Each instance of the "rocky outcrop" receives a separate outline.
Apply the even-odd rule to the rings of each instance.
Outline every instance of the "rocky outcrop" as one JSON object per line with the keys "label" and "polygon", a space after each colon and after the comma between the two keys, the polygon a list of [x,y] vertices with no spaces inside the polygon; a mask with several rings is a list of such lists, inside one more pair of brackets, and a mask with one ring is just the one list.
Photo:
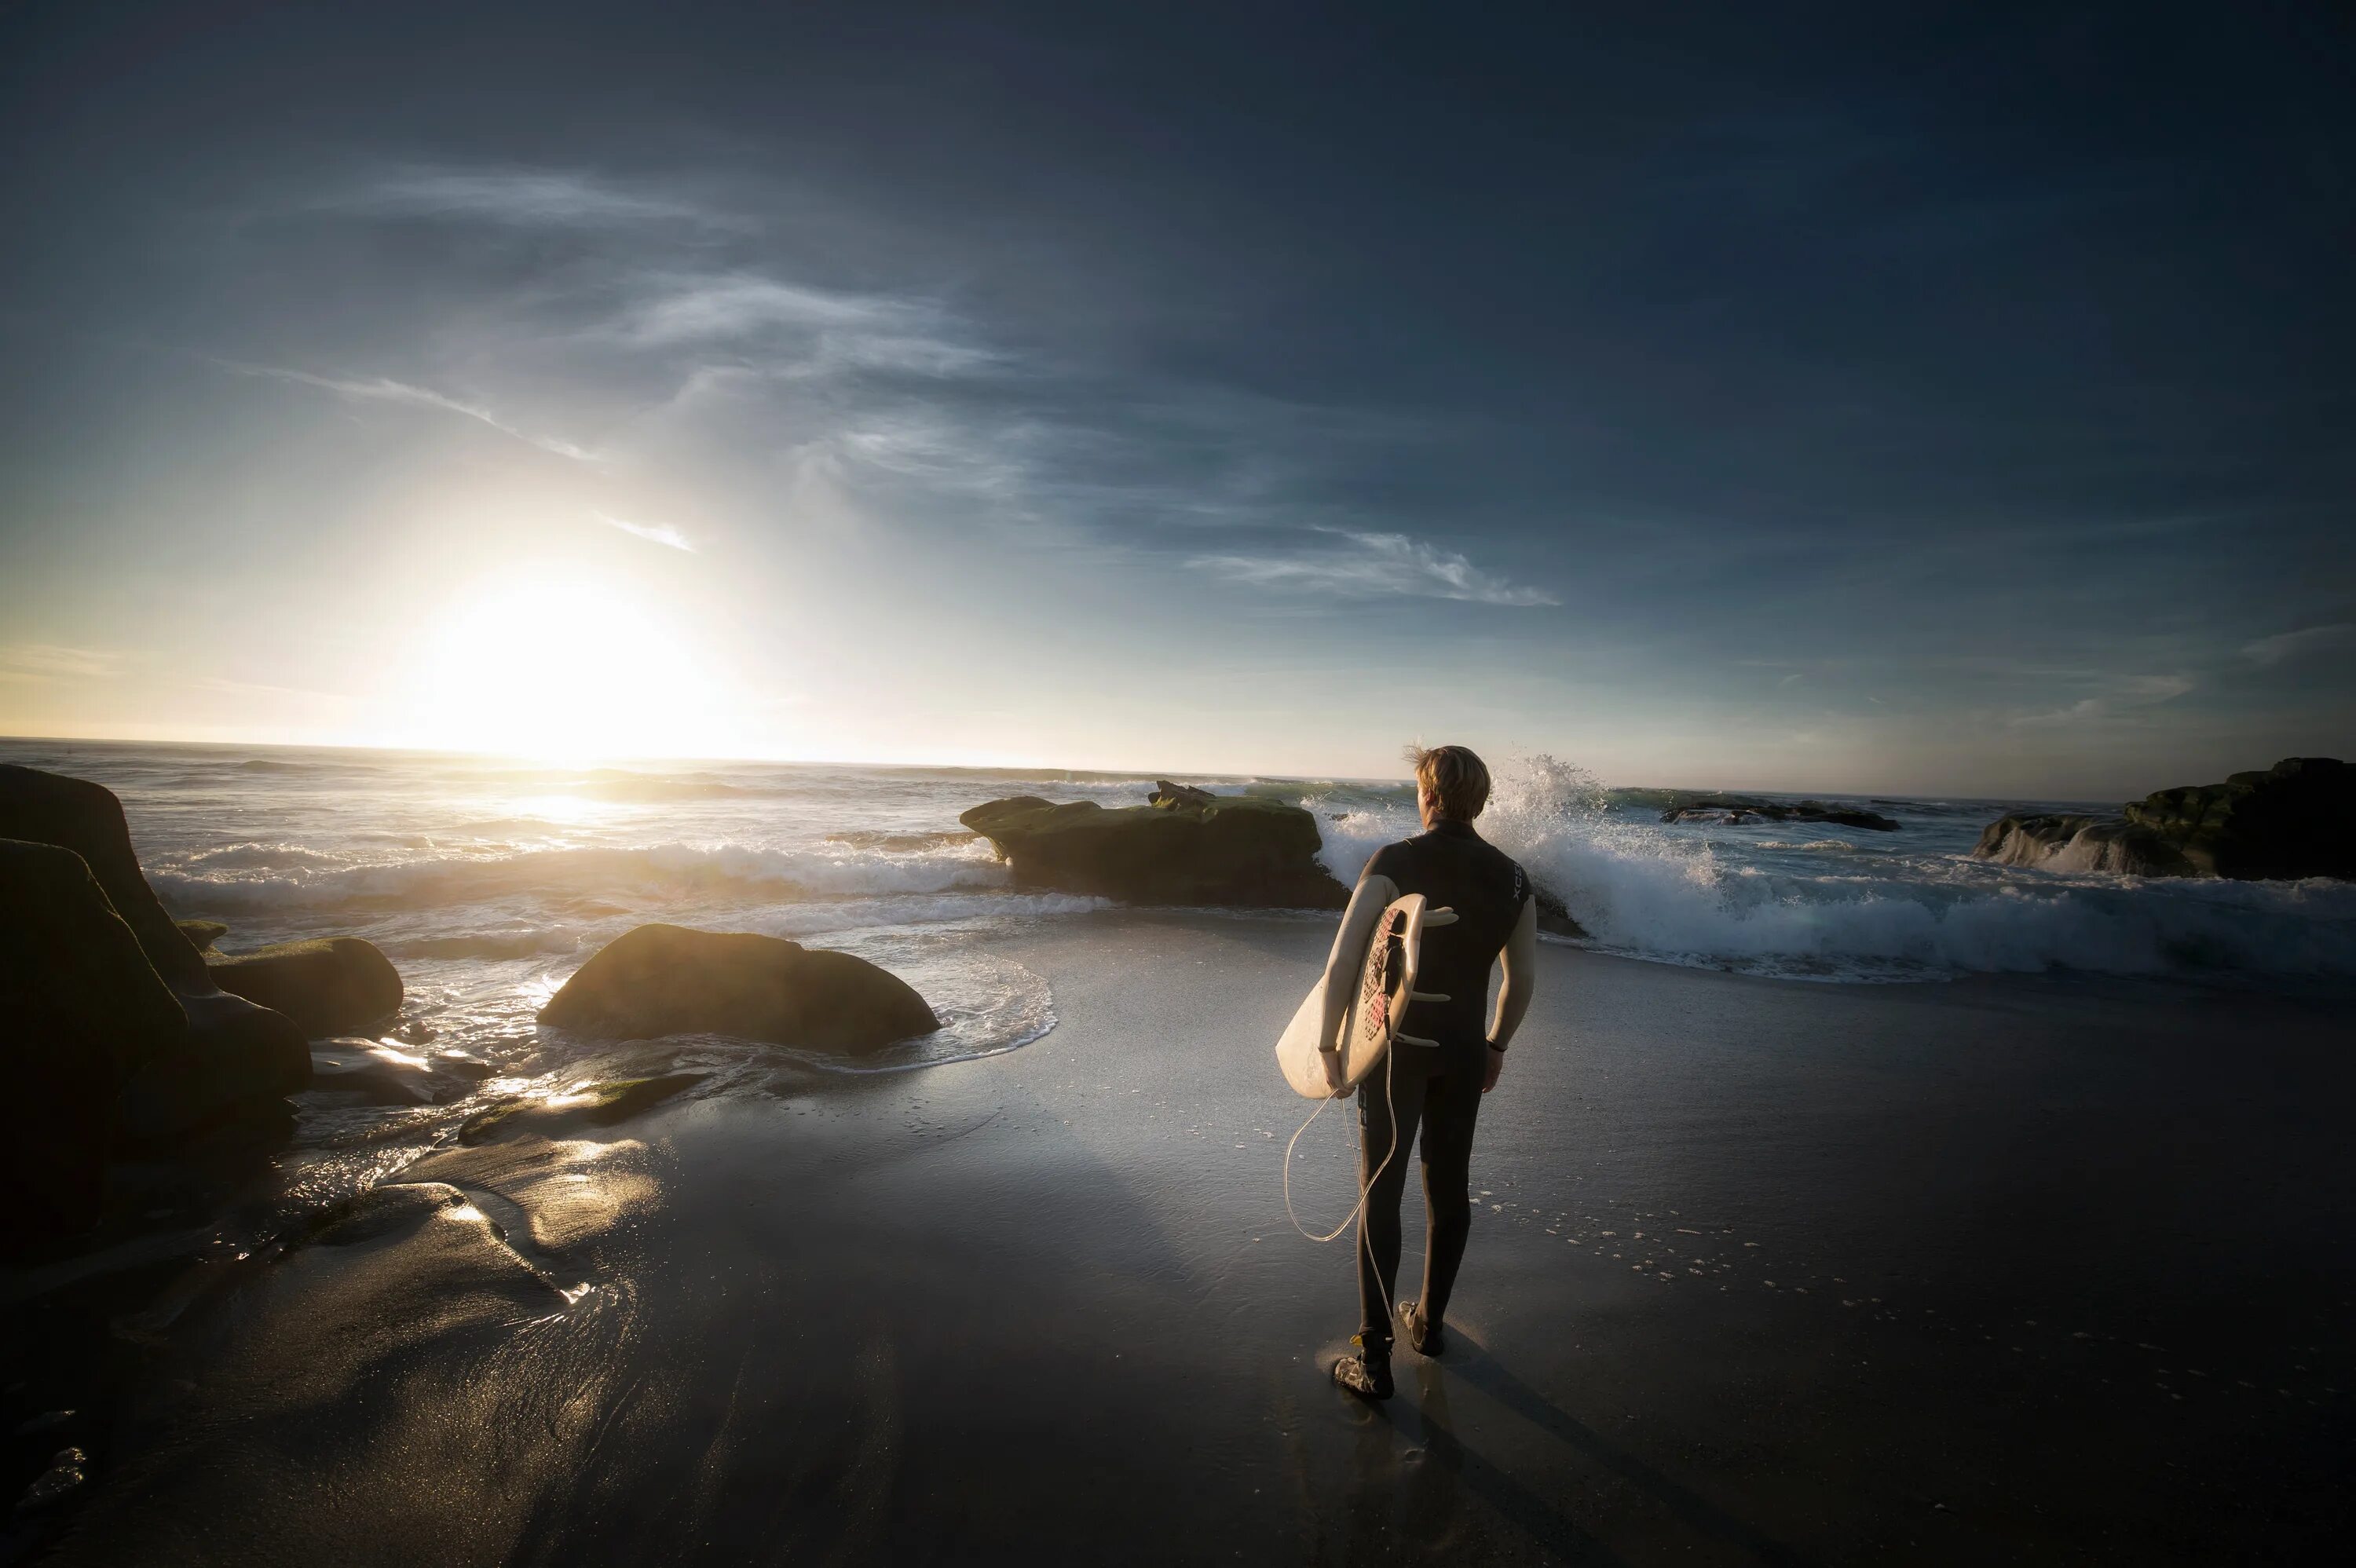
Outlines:
{"label": "rocky outcrop", "polygon": [[2162,790],[2124,808],[2127,823],[2150,831],[2173,847],[2198,874],[2244,880],[2293,879],[2313,877],[2356,880],[2356,768],[2334,758],[2290,758],[2264,772],[2234,773],[2224,783]]}
{"label": "rocky outcrop", "polygon": [[2293,758],[2265,771],[2235,773],[2222,784],[2167,789],[2125,805],[2119,817],[2014,814],[1984,828],[1974,856],[2007,864],[2147,876],[2212,876],[2248,880],[2319,877],[2356,880],[2356,769],[2334,759]]}
{"label": "rocky outcrop", "polygon": [[114,1141],[115,1098],[137,1071],[176,1050],[187,1031],[187,1017],[79,855],[53,845],[0,839],[0,1075],[5,1075],[11,1125],[0,1136],[0,1178],[8,1200],[0,1206],[0,1253],[15,1255],[28,1246],[79,1233],[97,1222],[103,1200],[105,1165]]}
{"label": "rocky outcrop", "polygon": [[1973,856],[2004,864],[2073,871],[2094,871],[2138,876],[2177,876],[2192,874],[2191,867],[2173,847],[2157,834],[2118,819],[2079,815],[2008,815],[1983,829]]}
{"label": "rocky outcrop", "polygon": [[1158,808],[1169,808],[1181,806],[1202,807],[1215,805],[1219,797],[1206,790],[1165,780],[1157,780],[1155,791],[1150,798],[1150,804]]}
{"label": "rocky outcrop", "polygon": [[1704,797],[1678,801],[1662,813],[1662,823],[1708,821],[1740,826],[1751,821],[1822,823],[1878,831],[1898,831],[1902,824],[1888,816],[1860,808],[1835,806],[1814,801],[1787,804],[1727,797]]}
{"label": "rocky outcrop", "polygon": [[287,1016],[310,1040],[367,1031],[399,1012],[404,988],[394,965],[371,944],[352,936],[276,944],[248,954],[208,956],[204,965],[218,987]]}
{"label": "rocky outcrop", "polygon": [[665,924],[639,926],[600,950],[554,995],[538,1015],[541,1022],[602,1038],[648,1039],[684,1033],[715,1033],[791,1046],[856,1054],[935,1030],[940,1023],[922,997],[894,975],[855,956],[759,934],[707,933]]}
{"label": "rocky outcrop", "polygon": [[959,821],[991,841],[1019,883],[1146,904],[1340,909],[1347,903],[1348,891],[1315,862],[1323,842],[1313,815],[1299,806],[1250,797],[1212,796],[1207,805],[1174,800],[1171,804],[1108,809],[1093,802],[1062,804],[1024,796],[993,801],[965,812]]}
{"label": "rocky outcrop", "polygon": [[[53,846],[77,855],[113,915],[133,933],[148,977],[161,981],[184,1015],[179,1036],[133,1062],[119,1099],[114,1130],[120,1138],[152,1144],[171,1141],[303,1088],[311,1067],[302,1031],[284,1016],[219,989],[195,947],[164,910],[140,871],[120,803],[109,790],[91,783],[7,763],[0,766],[0,837]],[[105,965],[125,987],[144,985],[111,949],[93,949],[90,963]],[[18,917],[37,923],[41,917],[37,901],[16,905]]]}
{"label": "rocky outcrop", "polygon": [[209,956],[220,938],[228,933],[230,927],[222,922],[197,919],[178,919],[174,923],[201,956]]}

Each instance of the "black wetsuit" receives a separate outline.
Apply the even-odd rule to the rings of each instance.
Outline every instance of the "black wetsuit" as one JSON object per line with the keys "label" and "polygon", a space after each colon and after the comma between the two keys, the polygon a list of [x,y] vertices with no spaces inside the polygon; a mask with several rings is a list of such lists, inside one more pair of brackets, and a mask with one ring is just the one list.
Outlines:
{"label": "black wetsuit", "polygon": [[[1454,924],[1426,928],[1420,948],[1416,991],[1448,995],[1447,1003],[1413,1002],[1403,1021],[1405,1033],[1437,1041],[1436,1046],[1394,1044],[1389,1061],[1370,1073],[1360,1087],[1361,1181],[1373,1183],[1362,1220],[1357,1262],[1365,1345],[1387,1348],[1394,1335],[1388,1309],[1401,1251],[1400,1207],[1408,1155],[1419,1130],[1429,1232],[1421,1303],[1427,1322],[1440,1325],[1470,1231],[1469,1163],[1485,1070],[1485,1010],[1491,968],[1510,938],[1530,889],[1523,869],[1464,823],[1442,821],[1430,831],[1378,850],[1363,874],[1387,876],[1403,894],[1421,893],[1432,908],[1451,908],[1460,918]],[[1394,1113],[1398,1122],[1397,1152],[1392,1154]]]}

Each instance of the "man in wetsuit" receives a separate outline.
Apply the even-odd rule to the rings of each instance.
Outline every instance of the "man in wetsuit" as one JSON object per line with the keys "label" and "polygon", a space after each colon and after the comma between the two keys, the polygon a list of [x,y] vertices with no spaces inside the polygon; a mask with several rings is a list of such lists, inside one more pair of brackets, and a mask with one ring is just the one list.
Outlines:
{"label": "man in wetsuit", "polygon": [[[1441,1353],[1444,1313],[1471,1230],[1469,1158],[1481,1097],[1496,1086],[1511,1039],[1527,1010],[1535,979],[1536,905],[1523,868],[1479,837],[1472,826],[1491,794],[1489,774],[1479,758],[1464,747],[1411,748],[1423,833],[1378,850],[1361,875],[1327,965],[1324,1038],[1329,1080],[1340,1090],[1343,1071],[1337,1047],[1361,955],[1384,909],[1401,895],[1421,893],[1430,908],[1453,910],[1456,922],[1425,928],[1415,987],[1419,995],[1444,994],[1446,1001],[1415,1000],[1405,1014],[1407,1029],[1360,1087],[1361,1184],[1371,1187],[1361,1220],[1357,1262],[1361,1317],[1357,1354],[1336,1360],[1332,1374],[1341,1387],[1368,1399],[1391,1397],[1392,1296],[1401,1252],[1400,1208],[1408,1155],[1419,1134],[1428,1210],[1428,1244],[1420,1297],[1398,1303],[1397,1321],[1411,1347],[1426,1357]],[[1494,1022],[1482,1029],[1491,965],[1502,960],[1504,976]]]}

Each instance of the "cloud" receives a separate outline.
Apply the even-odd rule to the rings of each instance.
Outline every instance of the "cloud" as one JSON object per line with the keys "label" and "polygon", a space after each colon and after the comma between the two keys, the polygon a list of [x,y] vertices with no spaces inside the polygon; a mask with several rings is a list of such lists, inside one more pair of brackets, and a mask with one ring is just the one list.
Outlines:
{"label": "cloud", "polygon": [[736,226],[730,217],[675,198],[648,197],[575,173],[560,171],[412,169],[385,176],[354,191],[340,193],[321,205],[338,209],[391,217],[460,217],[517,226],[599,228],[691,222],[723,228]]}
{"label": "cloud", "polygon": [[1318,529],[1347,543],[1279,555],[1205,555],[1188,560],[1187,565],[1254,586],[1361,598],[1398,596],[1426,597],[1517,607],[1551,606],[1560,601],[1540,590],[1518,586],[1473,566],[1465,557],[1402,534]]}
{"label": "cloud", "polygon": [[380,377],[366,379],[332,378],[290,368],[225,361],[215,361],[231,370],[321,389],[341,396],[436,410],[461,415],[541,450],[581,463],[596,463],[598,454],[562,439],[531,434],[505,421],[487,409],[428,389]]}
{"label": "cloud", "polygon": [[677,529],[667,525],[650,524],[631,521],[599,511],[593,514],[600,522],[641,539],[676,549],[695,554],[695,546]]}
{"label": "cloud", "polygon": [[0,680],[23,683],[103,678],[113,674],[123,657],[117,653],[45,644],[0,645]]}
{"label": "cloud", "polygon": [[2132,677],[2119,679],[2104,694],[2083,699],[2062,709],[2017,716],[2008,720],[2009,728],[2061,727],[2094,721],[2127,719],[2135,710],[2169,702],[2195,689],[2196,682],[2180,675]]}
{"label": "cloud", "polygon": [[2344,623],[2311,627],[2259,639],[2243,646],[2241,656],[2258,667],[2269,667],[2356,641],[2356,624]]}

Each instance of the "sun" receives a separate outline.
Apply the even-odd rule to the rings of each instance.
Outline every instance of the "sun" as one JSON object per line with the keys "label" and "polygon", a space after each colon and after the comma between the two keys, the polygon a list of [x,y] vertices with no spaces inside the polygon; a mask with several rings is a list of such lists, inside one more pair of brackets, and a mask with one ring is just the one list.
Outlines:
{"label": "sun", "polygon": [[477,582],[425,630],[412,670],[409,731],[418,745],[572,763],[642,756],[726,754],[729,726],[723,690],[698,638],[677,620],[661,614],[630,584],[569,569],[542,566]]}

